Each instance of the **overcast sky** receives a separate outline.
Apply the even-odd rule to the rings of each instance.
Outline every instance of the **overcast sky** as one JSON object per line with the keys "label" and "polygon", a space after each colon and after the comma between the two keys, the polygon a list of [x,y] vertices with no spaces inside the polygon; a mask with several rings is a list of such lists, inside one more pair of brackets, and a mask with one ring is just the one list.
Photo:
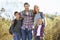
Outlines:
{"label": "overcast sky", "polygon": [[[19,12],[23,10],[24,8],[23,4],[26,2],[28,2],[30,5],[30,7],[32,10],[34,5],[38,5],[40,9],[40,11],[45,12],[43,13],[55,14],[55,12],[59,12],[57,13],[60,14],[60,0],[0,0],[0,10],[2,7],[5,8],[6,12],[9,13],[10,16],[13,15],[14,10],[15,11],[19,11]],[[4,15],[3,13],[2,15]]]}

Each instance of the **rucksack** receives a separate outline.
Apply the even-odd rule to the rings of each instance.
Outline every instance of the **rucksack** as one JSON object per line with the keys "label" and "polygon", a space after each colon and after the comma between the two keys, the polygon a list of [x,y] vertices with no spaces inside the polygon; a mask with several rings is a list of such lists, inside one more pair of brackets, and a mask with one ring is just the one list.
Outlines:
{"label": "rucksack", "polygon": [[13,31],[15,30],[13,30],[16,24],[17,24],[17,20],[16,19],[12,20],[14,21],[14,24],[11,24],[10,28],[9,29],[9,33],[12,34],[13,34]]}
{"label": "rucksack", "polygon": [[42,19],[44,19],[44,27],[45,25],[45,18],[43,17],[45,17],[43,13],[44,12],[39,12]]}
{"label": "rucksack", "polygon": [[44,16],[43,12],[39,12],[42,19],[44,18]]}

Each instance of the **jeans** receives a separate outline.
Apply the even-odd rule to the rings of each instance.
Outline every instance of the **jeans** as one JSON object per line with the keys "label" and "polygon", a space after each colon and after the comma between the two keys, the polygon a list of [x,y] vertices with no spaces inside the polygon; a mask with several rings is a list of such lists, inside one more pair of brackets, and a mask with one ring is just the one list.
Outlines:
{"label": "jeans", "polygon": [[24,31],[23,29],[21,30],[22,34],[22,40],[28,40],[26,39],[31,40],[32,40],[32,30],[25,29]]}
{"label": "jeans", "polygon": [[14,40],[20,40],[21,36],[20,33],[14,32]]}

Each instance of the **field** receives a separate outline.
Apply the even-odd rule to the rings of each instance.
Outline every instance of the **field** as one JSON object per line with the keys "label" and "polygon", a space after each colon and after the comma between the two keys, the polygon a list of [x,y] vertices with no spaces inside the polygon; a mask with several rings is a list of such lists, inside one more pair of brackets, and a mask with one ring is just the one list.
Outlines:
{"label": "field", "polygon": [[[43,35],[45,35],[44,39],[47,40],[60,40],[60,16],[51,15],[53,16],[46,15],[47,25],[45,28],[45,34]],[[9,34],[9,30],[11,23],[10,24],[11,20],[5,20],[5,18],[0,17],[0,40],[13,40],[13,39],[12,35]]]}

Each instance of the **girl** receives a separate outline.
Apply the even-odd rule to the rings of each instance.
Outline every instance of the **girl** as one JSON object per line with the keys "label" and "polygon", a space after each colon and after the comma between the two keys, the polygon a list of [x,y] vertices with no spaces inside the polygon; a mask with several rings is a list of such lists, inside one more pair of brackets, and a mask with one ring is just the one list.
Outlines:
{"label": "girl", "polygon": [[34,30],[34,34],[35,40],[43,40],[44,29],[44,25],[42,19],[39,19],[36,25]]}

